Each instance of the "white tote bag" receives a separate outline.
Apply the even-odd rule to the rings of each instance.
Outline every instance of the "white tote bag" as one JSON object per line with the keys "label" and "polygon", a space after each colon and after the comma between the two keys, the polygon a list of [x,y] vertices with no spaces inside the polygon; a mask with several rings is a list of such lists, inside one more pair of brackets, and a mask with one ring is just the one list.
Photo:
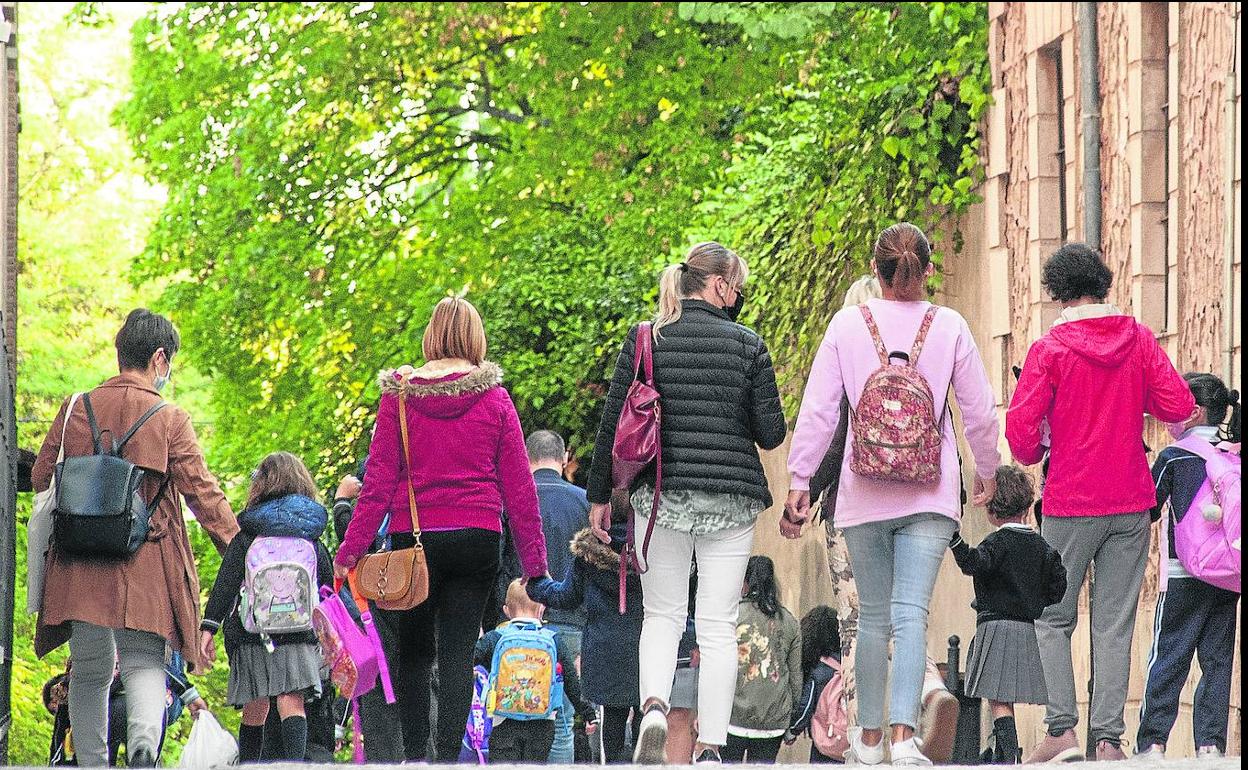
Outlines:
{"label": "white tote bag", "polygon": [[[27,526],[27,614],[34,614],[41,611],[46,561],[53,528],[53,515],[56,504],[56,483],[55,475],[48,489],[35,495],[32,512]],[[57,460],[58,466],[64,459],[64,449],[65,429],[77,400],[81,394],[76,393],[71,396],[63,423],[61,442]]]}

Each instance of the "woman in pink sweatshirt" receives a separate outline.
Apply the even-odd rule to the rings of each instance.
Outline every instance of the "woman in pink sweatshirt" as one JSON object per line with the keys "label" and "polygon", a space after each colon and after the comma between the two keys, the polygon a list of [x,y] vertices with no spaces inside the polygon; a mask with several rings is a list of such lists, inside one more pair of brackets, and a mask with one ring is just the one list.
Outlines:
{"label": "woman in pink sweatshirt", "polygon": [[[540,577],[548,570],[536,488],[529,467],[521,425],[498,366],[485,360],[486,336],[478,311],[466,300],[450,297],[437,304],[423,338],[424,367],[381,372],[382,395],[361,495],[335,560],[335,575],[342,578],[368,549],[388,513],[388,535],[395,550],[414,545],[407,489],[408,473],[414,487],[419,526],[429,571],[429,599],[410,611],[373,610],[399,701],[387,707],[376,689],[366,699],[366,752],[370,763],[423,759],[429,728],[431,666],[436,658],[439,674],[438,722],[436,732],[437,761],[455,761],[470,707],[473,649],[480,634],[484,611],[499,569],[501,516],[505,509],[525,576]],[[400,393],[405,397],[411,468],[405,463],[398,414]]]}
{"label": "woman in pink sweatshirt", "polygon": [[[889,721],[892,727],[892,764],[930,764],[914,740],[924,676],[928,606],[939,566],[960,518],[960,478],[954,427],[947,405],[949,390],[954,392],[975,462],[974,502],[981,505],[991,497],[1000,460],[995,398],[974,340],[964,319],[955,310],[935,307],[925,300],[927,279],[934,273],[930,243],[920,229],[907,222],[887,228],[875,242],[872,269],[880,282],[883,298],[836,313],[820,346],[807,384],[789,455],[790,491],[781,528],[786,537],[796,537],[810,513],[810,481],[831,441],[839,420],[842,395],[857,406],[868,377],[882,365],[865,318],[872,316],[887,351],[910,351],[930,310],[934,312],[916,365],[932,391],[941,438],[939,479],[931,483],[884,481],[861,477],[851,469],[851,451],[846,452],[838,490],[836,518],[846,540],[859,591],[860,609],[857,652],[858,724],[850,732],[851,750],[861,764],[878,764],[883,761],[884,685],[888,679],[888,644],[891,626],[894,648]],[[846,446],[853,447],[856,433],[851,422]]]}

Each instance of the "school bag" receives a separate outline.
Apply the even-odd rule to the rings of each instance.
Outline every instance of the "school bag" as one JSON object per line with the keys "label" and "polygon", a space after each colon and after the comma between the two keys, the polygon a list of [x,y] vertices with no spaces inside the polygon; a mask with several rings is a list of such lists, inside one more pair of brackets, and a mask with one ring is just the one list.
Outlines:
{"label": "school bag", "polygon": [[504,626],[495,647],[491,663],[487,705],[488,713],[495,719],[535,720],[551,718],[562,703],[563,695],[558,666],[558,655],[554,632],[537,620],[517,619]]}
{"label": "school bag", "polygon": [[[146,539],[150,528],[150,518],[166,491],[169,480],[167,473],[150,505],[142,500],[140,489],[147,472],[124,458],[124,450],[129,441],[150,418],[167,405],[162,401],[154,404],[128,430],[118,442],[109,431],[99,429],[88,392],[81,396],[92,434],[93,454],[64,458],[55,468],[56,504],[53,521],[53,536],[56,547],[62,552],[87,557],[125,558],[134,554]],[[110,434],[107,446],[103,443],[103,433]]]}
{"label": "school bag", "polygon": [[816,748],[823,756],[842,761],[849,746],[848,735],[848,718],[843,676],[840,663],[833,661],[828,663],[836,672],[820,694],[811,723],[811,737]]}
{"label": "school bag", "polygon": [[492,730],[492,723],[487,710],[487,701],[489,685],[489,674],[483,666],[474,666],[473,675],[474,689],[460,757],[460,763],[475,761],[480,765],[488,764],[488,746],[489,736]]}
{"label": "school bag", "polygon": [[[856,407],[851,409],[852,442],[850,468],[856,475],[876,480],[921,483],[934,483],[940,479],[941,463],[943,407],[939,420],[935,413],[935,403],[929,383],[916,367],[927,335],[938,308],[930,307],[924,316],[909,354],[898,351],[888,352],[870,309],[864,304],[859,306],[880,360],[880,367],[868,376]],[[900,366],[890,363],[894,357],[904,361]]]}
{"label": "school bag", "polygon": [[1196,494],[1189,508],[1175,526],[1174,535],[1176,556],[1190,576],[1226,590],[1241,593],[1241,522],[1240,499],[1241,470],[1239,457],[1221,450],[1197,436],[1189,436],[1174,445],[1200,457],[1205,461],[1206,479]]}
{"label": "school bag", "polygon": [[359,712],[359,698],[374,688],[379,680],[387,703],[392,705],[395,699],[387,663],[379,636],[365,604],[360,613],[363,630],[353,621],[347,607],[338,593],[342,586],[338,583],[333,590],[325,586],[320,589],[320,602],[313,610],[312,621],[321,649],[324,668],[329,670],[331,682],[342,696],[351,701],[353,729],[353,762],[361,765],[365,761]]}
{"label": "school bag", "polygon": [[239,609],[242,625],[247,632],[261,635],[268,644],[270,635],[309,631],[313,629],[312,614],[319,601],[317,583],[317,555],[314,543],[303,538],[288,536],[260,536],[247,549]]}

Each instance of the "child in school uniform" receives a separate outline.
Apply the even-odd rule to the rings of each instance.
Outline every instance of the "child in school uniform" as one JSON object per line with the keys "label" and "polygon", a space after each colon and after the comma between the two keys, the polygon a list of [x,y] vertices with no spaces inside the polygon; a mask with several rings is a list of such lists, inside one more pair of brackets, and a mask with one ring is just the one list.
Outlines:
{"label": "child in school uniform", "polygon": [[1048,699],[1034,624],[1046,607],[1061,600],[1067,588],[1066,572],[1059,555],[1026,521],[1035,496],[1031,480],[1019,467],[1001,466],[996,473],[997,492],[987,506],[990,520],[998,528],[973,549],[956,533],[951,541],[952,555],[963,573],[974,578],[975,598],[972,606],[977,612],[977,628],[967,660],[966,694],[988,700],[994,722],[994,764],[1015,764],[1021,761],[1014,715],[1015,703],[1046,704]]}
{"label": "child in school uniform", "polygon": [[[206,660],[215,658],[214,634],[222,628],[230,666],[226,700],[242,710],[239,736],[239,763],[260,761],[271,698],[276,698],[284,760],[304,761],[309,736],[304,696],[321,691],[321,655],[310,622],[311,608],[318,600],[319,587],[333,584],[332,559],[319,539],[328,523],[328,511],[316,500],[317,490],[311,475],[298,457],[284,451],[267,455],[253,474],[245,510],[239,514],[240,531],[226,550],[211,591],[201,625],[201,647]],[[306,630],[278,633],[248,631],[258,623],[285,622],[295,627],[300,619],[307,619]]]}
{"label": "child in school uniform", "polygon": [[[553,742],[557,710],[564,708],[564,700],[556,693],[545,714],[534,718],[509,718],[499,713],[505,708],[522,708],[543,700],[547,694],[539,691],[545,684],[562,680],[563,693],[586,725],[587,732],[593,732],[598,717],[594,708],[583,700],[575,659],[565,642],[551,630],[541,626],[545,607],[529,598],[523,582],[518,579],[509,583],[503,610],[509,621],[483,635],[474,648],[474,666],[481,666],[491,673],[490,682],[493,687],[498,677],[497,690],[487,694],[488,715],[492,720],[488,749],[489,764],[546,764]],[[550,668],[533,676],[504,682],[502,672],[493,671],[496,648],[501,644],[507,646],[510,629],[533,629],[547,638],[557,651],[556,660],[549,663]],[[533,691],[522,691],[530,683],[534,684]],[[500,652],[508,653],[508,647]]]}
{"label": "child in school uniform", "polygon": [[[1203,510],[1189,510],[1207,478],[1205,459],[1177,444],[1161,450],[1152,471],[1157,493],[1153,519],[1168,515],[1166,552],[1170,558],[1159,567],[1167,571],[1165,586],[1159,597],[1137,740],[1138,758],[1164,761],[1168,737],[1177,717],[1181,691],[1188,678],[1193,657],[1198,657],[1202,674],[1192,711],[1194,745],[1198,759],[1222,758],[1226,749],[1239,594],[1191,576],[1176,557],[1175,530],[1186,516],[1203,516]],[[1175,440],[1198,438],[1220,446],[1225,438],[1237,455],[1241,429],[1239,394],[1210,373],[1190,373],[1184,376],[1198,406],[1189,420],[1168,426]]]}

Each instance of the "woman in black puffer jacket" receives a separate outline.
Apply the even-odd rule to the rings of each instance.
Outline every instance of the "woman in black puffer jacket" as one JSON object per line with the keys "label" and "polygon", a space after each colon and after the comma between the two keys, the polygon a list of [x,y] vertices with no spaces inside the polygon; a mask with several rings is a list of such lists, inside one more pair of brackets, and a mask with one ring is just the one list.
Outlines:
{"label": "woman in black puffer jacket", "polygon": [[[665,269],[660,280],[659,313],[653,324],[655,384],[662,400],[662,476],[658,510],[649,547],[641,560],[648,570],[642,577],[645,615],[640,643],[640,693],[644,714],[634,759],[638,763],[659,764],[665,760],[666,718],[679,642],[684,630],[688,601],[688,575],[695,552],[700,574],[695,622],[700,646],[699,697],[699,738],[694,750],[696,759],[715,761],[727,737],[737,666],[736,626],[738,600],[758,514],[772,503],[757,447],[770,450],[782,444],[787,430],[768,349],[759,335],[735,322],[745,297],[746,264],[735,253],[715,242],[694,245],[683,262]],[[609,543],[612,450],[618,418],[633,377],[637,327],[632,328],[619,356],[599,429],[588,487],[591,527],[600,541]],[[637,512],[635,538],[643,544],[654,495],[655,476],[653,467],[633,482],[632,505]]]}

